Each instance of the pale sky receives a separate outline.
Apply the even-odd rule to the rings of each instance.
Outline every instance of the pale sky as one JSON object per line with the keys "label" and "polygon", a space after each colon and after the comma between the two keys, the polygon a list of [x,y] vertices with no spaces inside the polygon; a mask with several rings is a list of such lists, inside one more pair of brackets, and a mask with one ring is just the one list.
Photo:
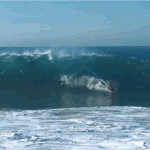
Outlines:
{"label": "pale sky", "polygon": [[93,2],[89,1],[55,1],[57,2],[49,1],[6,1],[4,2],[0,1],[0,47],[6,46],[7,47],[34,47],[69,46],[150,46],[150,1],[98,1]]}

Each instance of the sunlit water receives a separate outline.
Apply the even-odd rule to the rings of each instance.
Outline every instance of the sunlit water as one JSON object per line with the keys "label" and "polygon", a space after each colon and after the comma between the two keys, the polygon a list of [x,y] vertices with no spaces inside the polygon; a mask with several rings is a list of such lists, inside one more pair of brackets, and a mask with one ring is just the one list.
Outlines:
{"label": "sunlit water", "polygon": [[123,106],[125,107],[113,106],[107,106],[103,107],[93,107],[71,108],[56,109],[28,110],[0,109],[0,149],[19,150],[37,149],[40,150],[44,149],[55,150],[70,150],[68,149],[77,150],[92,150],[105,149],[110,150],[115,149],[120,150],[141,149],[150,149],[150,108],[140,107],[131,107]]}

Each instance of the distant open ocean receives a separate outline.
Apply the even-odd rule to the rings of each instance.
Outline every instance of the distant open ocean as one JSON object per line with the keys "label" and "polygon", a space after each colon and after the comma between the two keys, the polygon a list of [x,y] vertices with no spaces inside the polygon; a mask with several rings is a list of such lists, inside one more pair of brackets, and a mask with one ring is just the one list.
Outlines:
{"label": "distant open ocean", "polygon": [[[27,47],[17,48],[13,47],[11,48],[0,48],[0,149],[25,150],[31,149],[68,150],[92,150],[105,149],[110,150],[115,149],[120,150],[129,149],[150,149],[150,98],[150,62],[147,60],[150,59],[150,47],[64,47],[38,48],[25,48]],[[115,87],[115,93],[111,92],[106,86]]]}

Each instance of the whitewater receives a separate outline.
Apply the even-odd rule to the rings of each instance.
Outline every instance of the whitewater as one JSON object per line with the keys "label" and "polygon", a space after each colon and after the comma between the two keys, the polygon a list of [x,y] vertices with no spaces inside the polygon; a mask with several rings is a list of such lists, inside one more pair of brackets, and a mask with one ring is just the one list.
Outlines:
{"label": "whitewater", "polygon": [[[8,149],[12,150],[21,149],[39,149],[65,150],[69,149],[74,150],[82,150],[117,149],[121,150],[126,149],[150,149],[150,143],[148,139],[150,138],[150,128],[149,124],[150,112],[150,63],[148,60],[150,57],[150,47],[55,47],[43,48],[39,47],[35,48],[21,47],[23,48],[8,47],[10,48],[0,48],[0,137],[0,149]],[[111,92],[106,86],[115,87],[115,92]]]}

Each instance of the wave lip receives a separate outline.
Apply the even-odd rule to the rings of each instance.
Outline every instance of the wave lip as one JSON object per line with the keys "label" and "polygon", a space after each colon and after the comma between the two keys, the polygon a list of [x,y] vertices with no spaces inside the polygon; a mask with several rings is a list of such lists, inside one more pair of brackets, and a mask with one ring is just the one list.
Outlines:
{"label": "wave lip", "polygon": [[36,58],[40,57],[44,55],[47,55],[50,61],[51,60],[53,59],[52,55],[52,51],[50,50],[43,51],[43,52],[38,50],[37,48],[36,50],[32,52],[26,51],[21,53],[11,52],[4,52],[1,54],[0,55],[1,56],[6,56],[6,58],[13,56],[23,57],[21,56],[26,57],[30,57],[28,56]]}
{"label": "wave lip", "polygon": [[110,54],[106,54],[99,52],[94,52],[85,50],[87,49],[79,48],[67,48],[69,49],[65,48],[46,48],[42,49],[38,48],[34,49],[20,49],[20,50],[16,48],[16,50],[12,49],[11,51],[11,49],[8,51],[2,51],[0,55],[1,56],[16,56],[21,57],[19,56],[28,57],[32,57],[36,58],[40,57],[44,55],[47,55],[50,61],[51,60],[52,60],[56,58],[59,59],[66,58],[71,57],[69,58],[74,58],[82,56],[89,56],[87,57],[94,56],[104,57],[107,56],[111,56]]}

